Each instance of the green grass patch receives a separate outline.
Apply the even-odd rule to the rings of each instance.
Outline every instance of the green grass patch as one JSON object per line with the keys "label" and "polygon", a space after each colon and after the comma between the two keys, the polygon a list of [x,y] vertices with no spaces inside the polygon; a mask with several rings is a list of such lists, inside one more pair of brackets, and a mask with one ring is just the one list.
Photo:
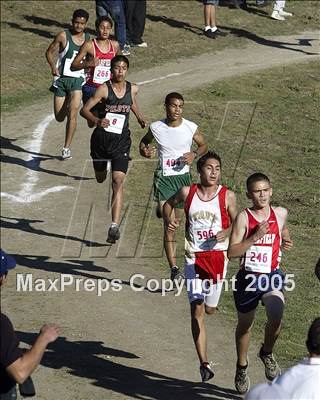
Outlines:
{"label": "green grass patch", "polygon": [[[256,8],[254,0],[248,1],[250,12],[232,10],[227,7],[219,7],[217,13],[218,24],[230,35],[216,40],[209,40],[202,35],[203,23],[203,6],[201,2],[193,0],[187,1],[156,0],[148,2],[145,34],[144,38],[148,43],[148,49],[133,49],[130,58],[132,71],[144,69],[182,58],[187,59],[193,56],[208,52],[213,52],[227,48],[243,47],[252,42],[273,45],[263,41],[263,37],[289,34],[319,28],[319,7],[316,1],[287,1],[287,9],[294,13],[294,18],[289,18],[283,23],[270,19],[271,5],[266,8]],[[90,15],[88,26],[90,30],[94,30],[95,13],[94,2],[85,0],[80,3],[76,1],[35,1],[7,0],[1,2],[1,75],[2,111],[15,111],[19,105],[38,102],[39,98],[37,94],[41,93],[50,86],[51,76],[44,54],[53,37],[67,26],[75,9],[80,7],[86,9]]]}
{"label": "green grass patch", "polygon": [[[319,227],[319,92],[319,65],[316,61],[303,64],[275,68],[261,72],[213,83],[204,89],[183,93],[186,100],[184,117],[197,123],[206,136],[210,148],[215,149],[222,158],[224,183],[237,192],[239,209],[249,205],[245,195],[245,180],[252,173],[258,171],[264,172],[270,177],[274,189],[273,204],[285,206],[289,212],[288,224],[294,243],[294,248],[284,255],[282,264],[286,269],[287,273],[294,274],[295,290],[286,293],[286,305],[283,330],[276,347],[276,353],[283,367],[289,366],[303,357],[306,352],[304,344],[308,327],[313,319],[319,315],[319,291],[320,283],[314,275],[314,267],[318,257]],[[147,186],[151,188],[153,165],[145,163],[128,186],[128,198],[135,198]],[[160,221],[152,214],[149,222],[155,229],[149,229],[149,246],[157,255],[162,244],[162,229]],[[236,323],[236,314],[231,291],[223,292],[220,305],[220,311]],[[253,337],[258,341],[262,341],[265,318],[264,307],[258,307]],[[151,121],[161,118],[163,114],[163,107],[159,103],[147,117]],[[183,264],[183,228],[178,235],[179,266]],[[161,267],[167,272],[167,261],[163,258],[154,261],[155,268]],[[229,279],[238,269],[238,261],[232,261],[229,266]],[[137,158],[138,135],[134,135],[133,155]],[[146,196],[141,198],[143,204],[149,204]]]}

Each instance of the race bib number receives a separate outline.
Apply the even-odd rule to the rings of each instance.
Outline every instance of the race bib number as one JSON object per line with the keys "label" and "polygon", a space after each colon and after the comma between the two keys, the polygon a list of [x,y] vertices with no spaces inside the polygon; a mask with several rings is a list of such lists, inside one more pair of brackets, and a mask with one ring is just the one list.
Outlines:
{"label": "race bib number", "polygon": [[95,67],[94,71],[93,82],[98,84],[102,84],[107,81],[110,80],[111,74],[110,67],[108,66],[99,65]]}
{"label": "race bib number", "polygon": [[205,226],[198,227],[194,226],[196,227],[193,227],[193,232],[194,244],[197,249],[200,249],[204,251],[211,250],[213,249],[217,242],[215,233],[211,227],[203,227]]}
{"label": "race bib number", "polygon": [[123,127],[125,122],[126,116],[121,114],[111,113],[107,113],[105,117],[107,119],[110,121],[109,126],[106,128],[104,128],[106,131],[111,132],[118,134],[122,134]]}
{"label": "race bib number", "polygon": [[269,273],[271,272],[272,256],[272,247],[262,246],[258,246],[252,245],[247,251],[245,257],[245,269],[250,272]]}
{"label": "race bib number", "polygon": [[189,172],[189,166],[185,163],[179,158],[178,159],[168,158],[163,158],[162,163],[162,165],[163,175],[166,176],[181,175],[186,173]]}
{"label": "race bib number", "polygon": [[84,77],[84,70],[82,69],[83,70],[72,71],[71,69],[71,65],[73,61],[77,54],[76,50],[75,52],[74,50],[72,58],[66,58],[65,61],[64,65],[63,74],[65,76],[77,78]]}

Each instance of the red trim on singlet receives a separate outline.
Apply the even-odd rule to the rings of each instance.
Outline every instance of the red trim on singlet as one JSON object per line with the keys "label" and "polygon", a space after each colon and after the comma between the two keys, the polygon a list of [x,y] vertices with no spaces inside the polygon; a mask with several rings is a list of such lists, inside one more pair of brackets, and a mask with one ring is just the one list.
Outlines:
{"label": "red trim on singlet", "polygon": [[223,229],[227,229],[230,225],[230,219],[229,215],[227,211],[226,202],[227,187],[223,186],[219,192],[218,196],[219,202],[219,206],[221,214],[222,227]]}
{"label": "red trim on singlet", "polygon": [[[110,63],[113,58],[114,58],[116,54],[111,40],[108,39],[109,44],[109,48],[108,51],[104,53],[100,48],[96,42],[96,39],[92,39],[94,54],[95,59],[96,57],[102,60],[110,60]],[[98,87],[102,84],[94,83],[93,81],[94,71],[95,67],[91,67],[88,71],[88,77],[86,83],[87,84],[91,86]]]}
{"label": "red trim on singlet", "polygon": [[[218,197],[220,213],[221,213],[222,228],[227,229],[230,225],[230,218],[227,210],[226,203],[226,194],[228,189],[226,186],[222,186],[217,195]],[[189,226],[189,212],[193,198],[196,193],[198,188],[198,184],[192,184],[190,187],[188,195],[185,202],[184,209],[186,217],[186,228],[190,227]],[[198,196],[201,202],[202,201],[200,197]],[[211,201],[212,199],[208,200]]]}
{"label": "red trim on singlet", "polygon": [[190,208],[192,201],[193,198],[197,190],[198,186],[197,184],[192,184],[190,187],[188,195],[185,202],[184,208],[186,216],[187,217],[189,213]]}
{"label": "red trim on singlet", "polygon": [[[274,240],[272,244],[263,244],[255,243],[256,246],[263,248],[264,246],[268,247],[272,247],[272,254],[271,271],[273,271],[279,267],[281,256],[281,234],[278,220],[274,210],[270,205],[269,212],[269,216],[265,219],[269,224],[269,230],[268,234],[274,234],[275,236]],[[257,227],[261,221],[259,221],[249,208],[245,208],[245,212],[247,219],[247,224],[245,237],[251,237],[254,233],[256,231]],[[243,268],[245,263],[245,255],[240,260],[240,268]]]}

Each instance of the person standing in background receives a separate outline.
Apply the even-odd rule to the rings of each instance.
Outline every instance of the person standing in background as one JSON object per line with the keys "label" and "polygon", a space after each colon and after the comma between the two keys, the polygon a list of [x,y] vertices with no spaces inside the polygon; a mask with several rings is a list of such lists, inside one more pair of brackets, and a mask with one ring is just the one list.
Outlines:
{"label": "person standing in background", "polygon": [[204,10],[204,23],[205,21],[204,35],[209,38],[214,39],[218,36],[226,36],[226,33],[223,32],[218,29],[216,25],[216,8],[219,4],[219,0],[203,0]]}
{"label": "person standing in background", "polygon": [[127,42],[131,46],[136,47],[147,48],[147,43],[142,39],[145,27],[146,11],[146,0],[124,0],[125,11],[126,21],[126,34]]}
{"label": "person standing in background", "polygon": [[285,11],[284,9],[286,1],[284,0],[276,0],[274,3],[273,7],[273,11],[271,15],[272,20],[273,19],[282,21],[285,20],[285,17],[289,17],[294,15],[293,14]]}
{"label": "person standing in background", "polygon": [[110,15],[113,20],[115,24],[115,33],[116,39],[119,43],[122,54],[126,56],[130,55],[130,47],[127,43],[126,34],[126,23],[124,9],[123,0],[96,0],[96,12],[97,18]]}

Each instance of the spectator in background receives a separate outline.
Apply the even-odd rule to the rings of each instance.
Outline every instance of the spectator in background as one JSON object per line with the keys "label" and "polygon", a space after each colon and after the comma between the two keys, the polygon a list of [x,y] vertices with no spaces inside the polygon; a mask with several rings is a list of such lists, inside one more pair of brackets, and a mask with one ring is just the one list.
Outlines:
{"label": "spectator in background", "polygon": [[96,12],[97,18],[110,15],[113,20],[115,24],[115,32],[116,40],[119,42],[122,53],[124,56],[130,55],[130,47],[127,43],[126,34],[126,23],[124,9],[123,0],[96,0]]}
{"label": "spectator in background", "polygon": [[[56,340],[60,332],[60,328],[54,324],[44,325],[41,329],[39,335],[31,349],[24,353],[18,348],[19,343],[12,324],[10,320],[5,314],[0,313],[0,330],[1,334],[0,355],[0,400],[16,400],[16,383],[22,384],[31,374],[39,364],[48,344]],[[13,257],[7,255],[4,251],[0,250],[1,261],[0,268],[0,288],[5,283],[9,269],[10,270],[16,267],[16,263]]]}
{"label": "spectator in background", "polygon": [[289,17],[294,15],[293,14],[284,10],[285,4],[285,0],[277,0],[274,2],[273,11],[271,15],[271,18],[282,21],[285,20],[285,17]]}
{"label": "spectator in background", "polygon": [[309,329],[306,344],[309,353],[309,357],[305,358],[298,364],[289,369],[285,372],[277,377],[271,384],[266,384],[266,383],[258,385],[251,390],[246,397],[246,400],[288,399],[295,400],[318,400],[320,392],[320,318],[316,318],[311,325]]}
{"label": "spectator in background", "polygon": [[144,48],[147,47],[147,43],[142,39],[145,27],[146,11],[146,0],[124,0],[126,21],[126,35],[127,41],[131,46]]}
{"label": "spectator in background", "polygon": [[204,10],[204,23],[205,21],[204,35],[209,38],[215,39],[218,36],[226,36],[226,33],[223,32],[218,29],[216,25],[216,6],[218,6],[219,2],[219,0],[203,0]]}
{"label": "spectator in background", "polygon": [[[247,0],[232,0],[232,6],[235,8],[239,8],[244,10],[248,10]],[[268,5],[270,1],[271,0],[256,0],[256,6],[260,7],[264,7]]]}

